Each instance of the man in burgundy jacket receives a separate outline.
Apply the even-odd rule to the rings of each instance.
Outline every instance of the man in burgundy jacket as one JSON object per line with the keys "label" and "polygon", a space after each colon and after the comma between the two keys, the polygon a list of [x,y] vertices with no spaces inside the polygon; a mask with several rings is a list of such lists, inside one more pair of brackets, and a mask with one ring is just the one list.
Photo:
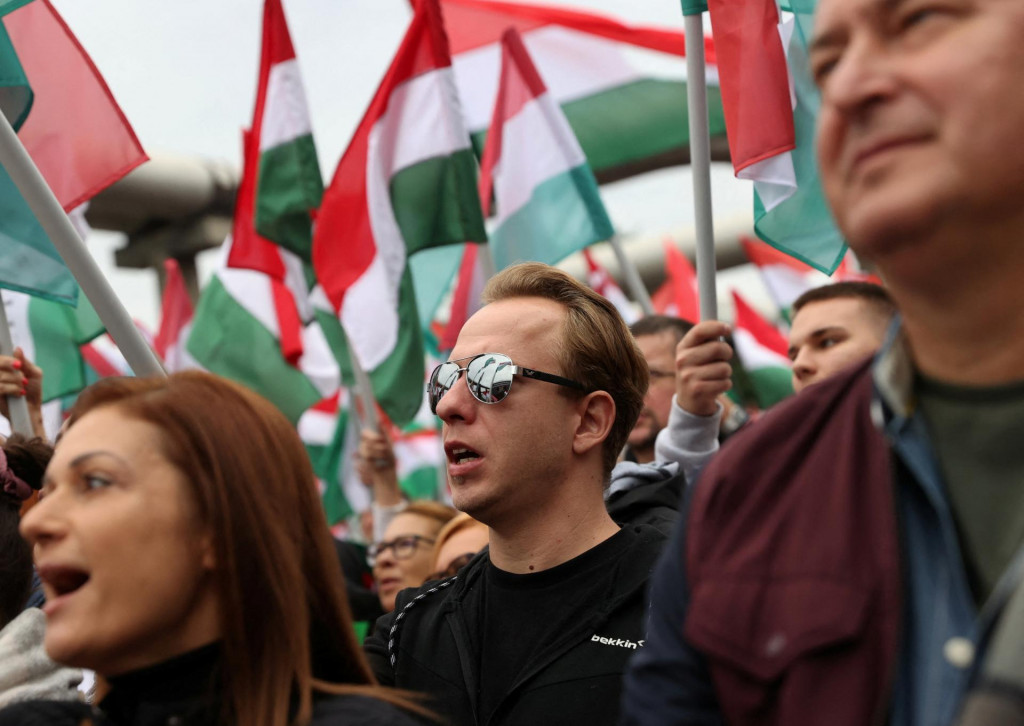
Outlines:
{"label": "man in burgundy jacket", "polygon": [[1024,695],[1024,669],[1003,656],[1001,634],[1014,632],[1015,597],[1024,567],[1024,270],[1024,144],[1019,143],[1024,121],[1024,4],[1016,0],[819,0],[809,64],[822,95],[816,142],[824,187],[839,227],[858,254],[874,262],[903,315],[878,356],[841,375],[809,387],[730,440],[689,494],[686,515],[656,572],[647,642],[627,676],[623,724],[893,724],[1004,723]]}

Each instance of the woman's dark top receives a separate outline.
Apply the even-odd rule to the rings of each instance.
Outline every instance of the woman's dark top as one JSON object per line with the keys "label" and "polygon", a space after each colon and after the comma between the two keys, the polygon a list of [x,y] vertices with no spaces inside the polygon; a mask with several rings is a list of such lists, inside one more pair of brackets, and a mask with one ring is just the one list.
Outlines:
{"label": "woman's dark top", "polygon": [[[83,722],[96,726],[217,726],[221,724],[221,694],[219,690],[220,646],[216,642],[159,664],[109,679],[110,691],[97,707],[82,703],[29,701],[12,705],[0,711],[0,726],[80,726]],[[390,704],[367,696],[314,693],[313,716],[308,726],[416,726],[419,722]]]}

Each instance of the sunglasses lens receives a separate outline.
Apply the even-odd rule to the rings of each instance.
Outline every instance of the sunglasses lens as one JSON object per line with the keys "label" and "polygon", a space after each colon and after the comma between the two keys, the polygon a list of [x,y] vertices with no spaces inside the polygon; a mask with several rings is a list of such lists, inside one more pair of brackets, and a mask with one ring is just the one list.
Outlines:
{"label": "sunglasses lens", "polygon": [[499,354],[486,354],[473,359],[469,364],[467,370],[467,378],[471,393],[478,400],[485,403],[496,403],[501,401],[508,395],[513,377],[513,365],[511,359],[507,356]]}
{"label": "sunglasses lens", "polygon": [[459,379],[460,369],[456,363],[450,362],[446,362],[435,368],[432,374],[429,385],[429,399],[431,410],[436,413],[436,407],[441,398],[455,383]]}

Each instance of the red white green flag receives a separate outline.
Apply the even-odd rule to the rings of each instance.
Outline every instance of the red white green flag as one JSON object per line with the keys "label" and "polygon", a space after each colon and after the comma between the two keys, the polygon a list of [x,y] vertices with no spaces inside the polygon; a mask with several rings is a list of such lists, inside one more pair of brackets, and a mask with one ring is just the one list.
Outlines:
{"label": "red white green flag", "polygon": [[596,182],[583,153],[558,104],[554,101],[531,60],[518,32],[513,27],[502,35],[501,77],[489,131],[481,160],[480,193],[485,212],[490,210],[493,191],[496,216],[490,236],[489,248],[496,267],[502,269],[516,262],[538,261],[553,265],[580,249],[613,236],[614,231],[599,195]]}
{"label": "red white green flag", "polygon": [[733,291],[735,310],[733,337],[738,358],[749,377],[761,408],[768,408],[792,393],[791,365],[787,355],[787,342],[781,332],[757,313],[739,294]]}
{"label": "red white green flag", "polygon": [[[502,35],[509,28],[517,29],[553,99],[560,105],[597,179],[602,183],[689,160],[687,109],[684,32],[673,29],[633,26],[600,15],[551,6],[492,0],[441,0],[445,22],[452,46],[453,67],[468,126],[480,151],[497,95]],[[715,140],[725,142],[725,124],[717,83],[714,42],[704,39],[709,81],[708,96],[710,132]]]}
{"label": "red white green flag", "polygon": [[867,281],[881,284],[877,277],[860,272],[850,253],[846,255],[830,277],[793,257],[780,251],[773,247],[762,242],[748,238],[741,238],[741,243],[748,260],[757,267],[763,281],[785,320],[791,320],[791,306],[798,297],[808,290],[838,281]]}
{"label": "red white green flag", "polygon": [[[20,1],[0,5],[0,107],[18,133],[20,140],[65,210],[72,211],[147,159],[131,128],[92,61],[48,0]],[[78,297],[78,286],[8,174],[0,168],[0,285],[73,305]]]}
{"label": "red white green flag", "polygon": [[168,372],[183,370],[194,366],[185,348],[194,313],[193,306],[179,265],[175,259],[169,259],[164,262],[165,276],[160,327],[154,341],[154,347],[157,353],[161,357]]}
{"label": "red white green flag", "polygon": [[610,301],[616,308],[627,324],[631,324],[639,318],[636,308],[628,299],[624,293],[607,271],[594,257],[590,250],[584,249],[583,254],[587,264],[587,278],[589,286]]}
{"label": "red white green flag", "polygon": [[697,322],[700,318],[698,284],[696,273],[691,262],[669,238],[664,241],[667,279],[651,298],[655,312],[680,318],[690,322]]}
{"label": "red white green flag", "polygon": [[401,425],[411,420],[421,404],[424,350],[407,258],[422,249],[449,244],[487,241],[476,186],[476,165],[458,101],[449,52],[437,0],[420,0],[398,51],[340,163],[325,194],[314,235],[313,258],[316,275],[358,361],[370,376],[376,399],[391,419]]}

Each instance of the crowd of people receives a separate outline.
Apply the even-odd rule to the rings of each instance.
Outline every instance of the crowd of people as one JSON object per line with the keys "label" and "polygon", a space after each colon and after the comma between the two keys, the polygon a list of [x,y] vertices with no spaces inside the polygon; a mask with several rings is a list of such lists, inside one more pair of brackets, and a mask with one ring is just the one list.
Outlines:
{"label": "crowd of people", "polygon": [[[817,150],[823,185],[836,220],[853,248],[886,283],[842,282],[810,290],[794,303],[788,341],[795,395],[765,412],[749,411],[734,399],[729,324],[650,315],[627,327],[612,303],[560,270],[537,263],[515,264],[489,279],[477,310],[427,384],[428,405],[442,423],[451,504],[404,499],[387,435],[362,431],[357,466],[374,502],[363,523],[368,545],[331,538],[310,463],[292,424],[271,404],[236,384],[196,371],[160,379],[107,378],[81,392],[56,442],[12,434],[0,451],[0,724],[222,725],[391,724],[890,724],[897,726],[1024,724],[1024,490],[1013,485],[1024,471],[1024,205],[1024,150],[1015,142],[1024,118],[1024,6],[1014,0],[820,0],[809,60],[821,94]],[[37,410],[42,372],[19,352],[0,358],[0,398],[23,396]]]}

